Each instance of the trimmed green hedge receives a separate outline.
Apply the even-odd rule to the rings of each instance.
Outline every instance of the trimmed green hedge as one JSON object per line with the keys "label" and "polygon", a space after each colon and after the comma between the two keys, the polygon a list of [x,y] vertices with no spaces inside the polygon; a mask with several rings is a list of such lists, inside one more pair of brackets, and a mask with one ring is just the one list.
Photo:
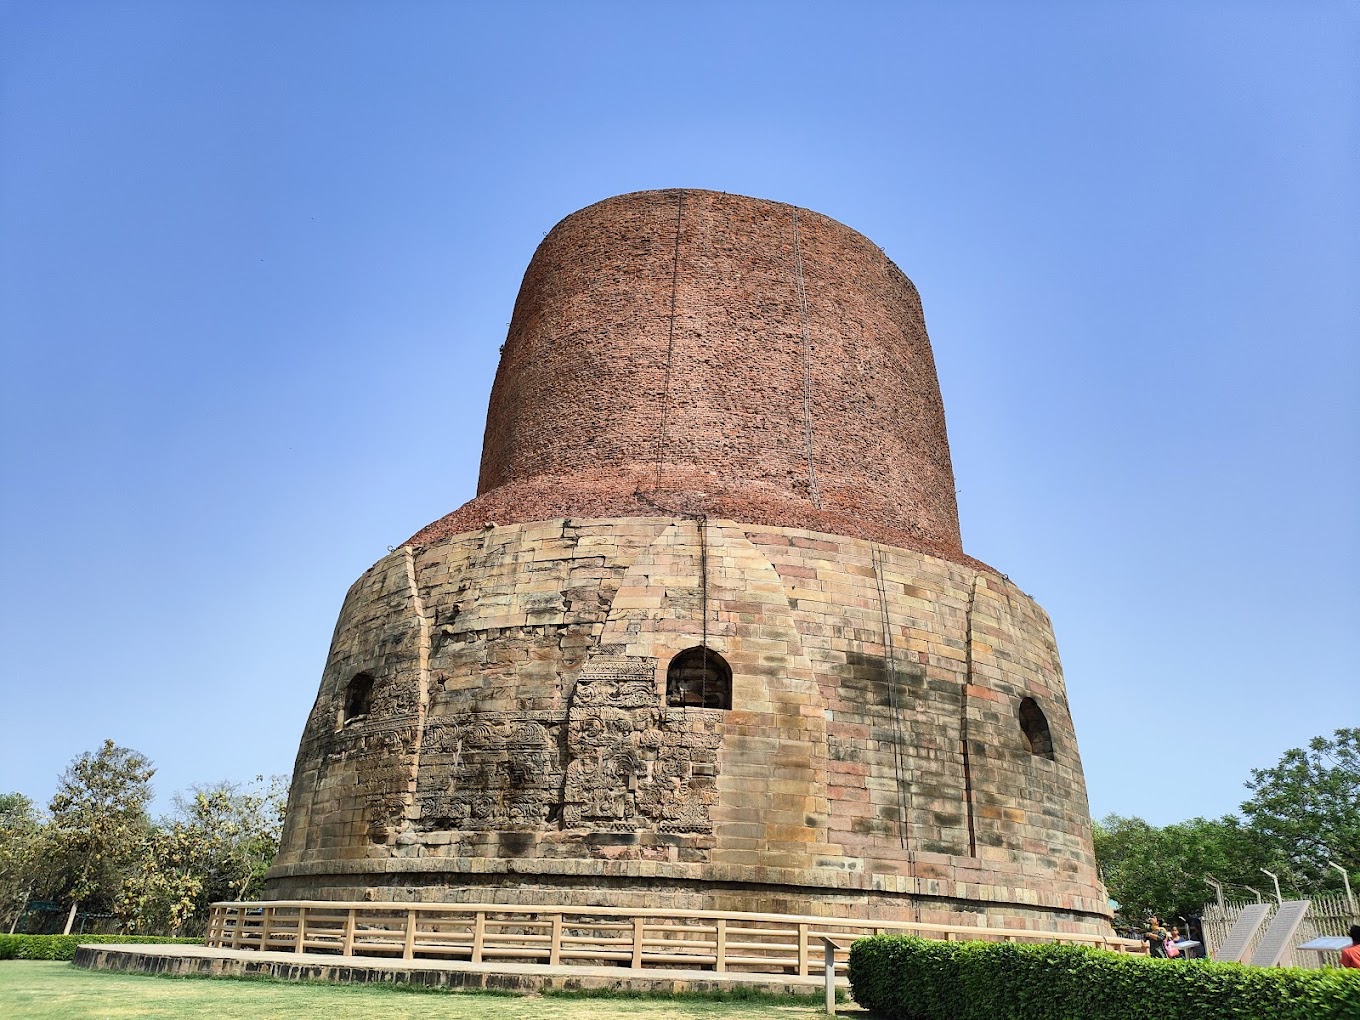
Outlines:
{"label": "trimmed green hedge", "polygon": [[149,936],[115,935],[52,935],[0,934],[0,960],[16,959],[69,961],[73,959],[76,947],[82,944],[107,943],[202,944],[202,939]]}
{"label": "trimmed green hedge", "polygon": [[1131,1016],[1167,1020],[1355,1020],[1360,1017],[1360,971],[1267,968],[1203,961],[1162,960],[1070,945],[981,942],[954,943],[899,936],[881,936],[855,941],[849,954],[852,996],[861,1006],[898,1020],[1126,1020]]}

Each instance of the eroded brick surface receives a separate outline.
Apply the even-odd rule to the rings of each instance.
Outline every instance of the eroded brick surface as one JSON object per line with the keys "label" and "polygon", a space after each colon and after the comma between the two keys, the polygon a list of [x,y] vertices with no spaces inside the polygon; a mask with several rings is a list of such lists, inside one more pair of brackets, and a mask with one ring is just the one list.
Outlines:
{"label": "eroded brick surface", "polygon": [[477,499],[413,537],[417,544],[482,526],[563,517],[651,516],[664,507],[746,521],[872,538],[958,560],[963,557],[942,402],[918,293],[906,276],[868,239],[826,216],[779,203],[703,190],[640,192],[608,199],[563,219],[541,244],[525,274],[491,396]]}

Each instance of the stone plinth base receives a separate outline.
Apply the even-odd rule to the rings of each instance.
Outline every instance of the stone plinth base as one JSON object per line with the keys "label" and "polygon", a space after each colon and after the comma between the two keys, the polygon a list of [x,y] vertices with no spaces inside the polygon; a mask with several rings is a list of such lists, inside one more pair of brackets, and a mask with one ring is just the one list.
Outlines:
{"label": "stone plinth base", "polygon": [[[345,602],[294,773],[282,843],[265,892],[269,898],[553,902],[639,907],[666,902],[696,908],[925,921],[1058,932],[1109,933],[1109,907],[1095,867],[1085,788],[1056,645],[1044,611],[1005,577],[972,565],[850,537],[728,520],[655,517],[554,520],[487,528],[393,551],[355,583]],[[686,702],[678,665],[697,653],[722,665],[705,674],[718,696]]]}
{"label": "stone plinth base", "polygon": [[[568,967],[506,963],[479,964],[426,960],[393,960],[345,958],[334,956],[204,948],[199,946],[103,944],[77,947],[74,965],[91,969],[178,976],[263,977],[285,980],[317,980],[337,983],[388,984],[466,990],[491,990],[535,994],[546,989],[620,991],[666,994],[716,992],[742,987],[770,994],[821,995],[824,978],[678,970],[640,972],[618,967]],[[847,986],[846,979],[840,977],[838,985]]]}

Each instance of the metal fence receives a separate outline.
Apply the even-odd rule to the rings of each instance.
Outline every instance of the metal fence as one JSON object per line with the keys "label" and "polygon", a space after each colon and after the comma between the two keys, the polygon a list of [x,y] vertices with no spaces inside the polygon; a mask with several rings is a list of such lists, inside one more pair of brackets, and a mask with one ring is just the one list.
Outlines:
{"label": "metal fence", "polygon": [[[69,907],[59,907],[51,909],[27,909],[20,914],[14,924],[14,932],[18,934],[59,934],[64,931],[69,914]],[[71,934],[120,934],[124,931],[122,921],[112,913],[78,912],[73,919]]]}
{"label": "metal fence", "polygon": [[[1344,894],[1310,896],[1311,906],[1292,941],[1291,950],[1285,957],[1284,964],[1310,969],[1339,965],[1339,952],[1295,951],[1295,947],[1320,936],[1346,936],[1352,924],[1360,923],[1360,916],[1353,912]],[[1221,910],[1217,902],[1206,906],[1202,915],[1202,927],[1210,956],[1215,957],[1232,926],[1247,905],[1256,901],[1242,900],[1226,900]],[[1250,959],[1278,909],[1278,905],[1271,903],[1266,919],[1248,946],[1246,958]]]}

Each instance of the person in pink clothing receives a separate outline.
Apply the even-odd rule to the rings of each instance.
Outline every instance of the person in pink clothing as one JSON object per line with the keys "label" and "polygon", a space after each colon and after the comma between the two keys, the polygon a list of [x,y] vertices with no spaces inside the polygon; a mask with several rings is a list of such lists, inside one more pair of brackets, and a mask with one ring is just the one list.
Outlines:
{"label": "person in pink clothing", "polygon": [[1177,943],[1181,940],[1178,928],[1173,926],[1169,934],[1164,943],[1164,945],[1168,958],[1177,958],[1181,955]]}

